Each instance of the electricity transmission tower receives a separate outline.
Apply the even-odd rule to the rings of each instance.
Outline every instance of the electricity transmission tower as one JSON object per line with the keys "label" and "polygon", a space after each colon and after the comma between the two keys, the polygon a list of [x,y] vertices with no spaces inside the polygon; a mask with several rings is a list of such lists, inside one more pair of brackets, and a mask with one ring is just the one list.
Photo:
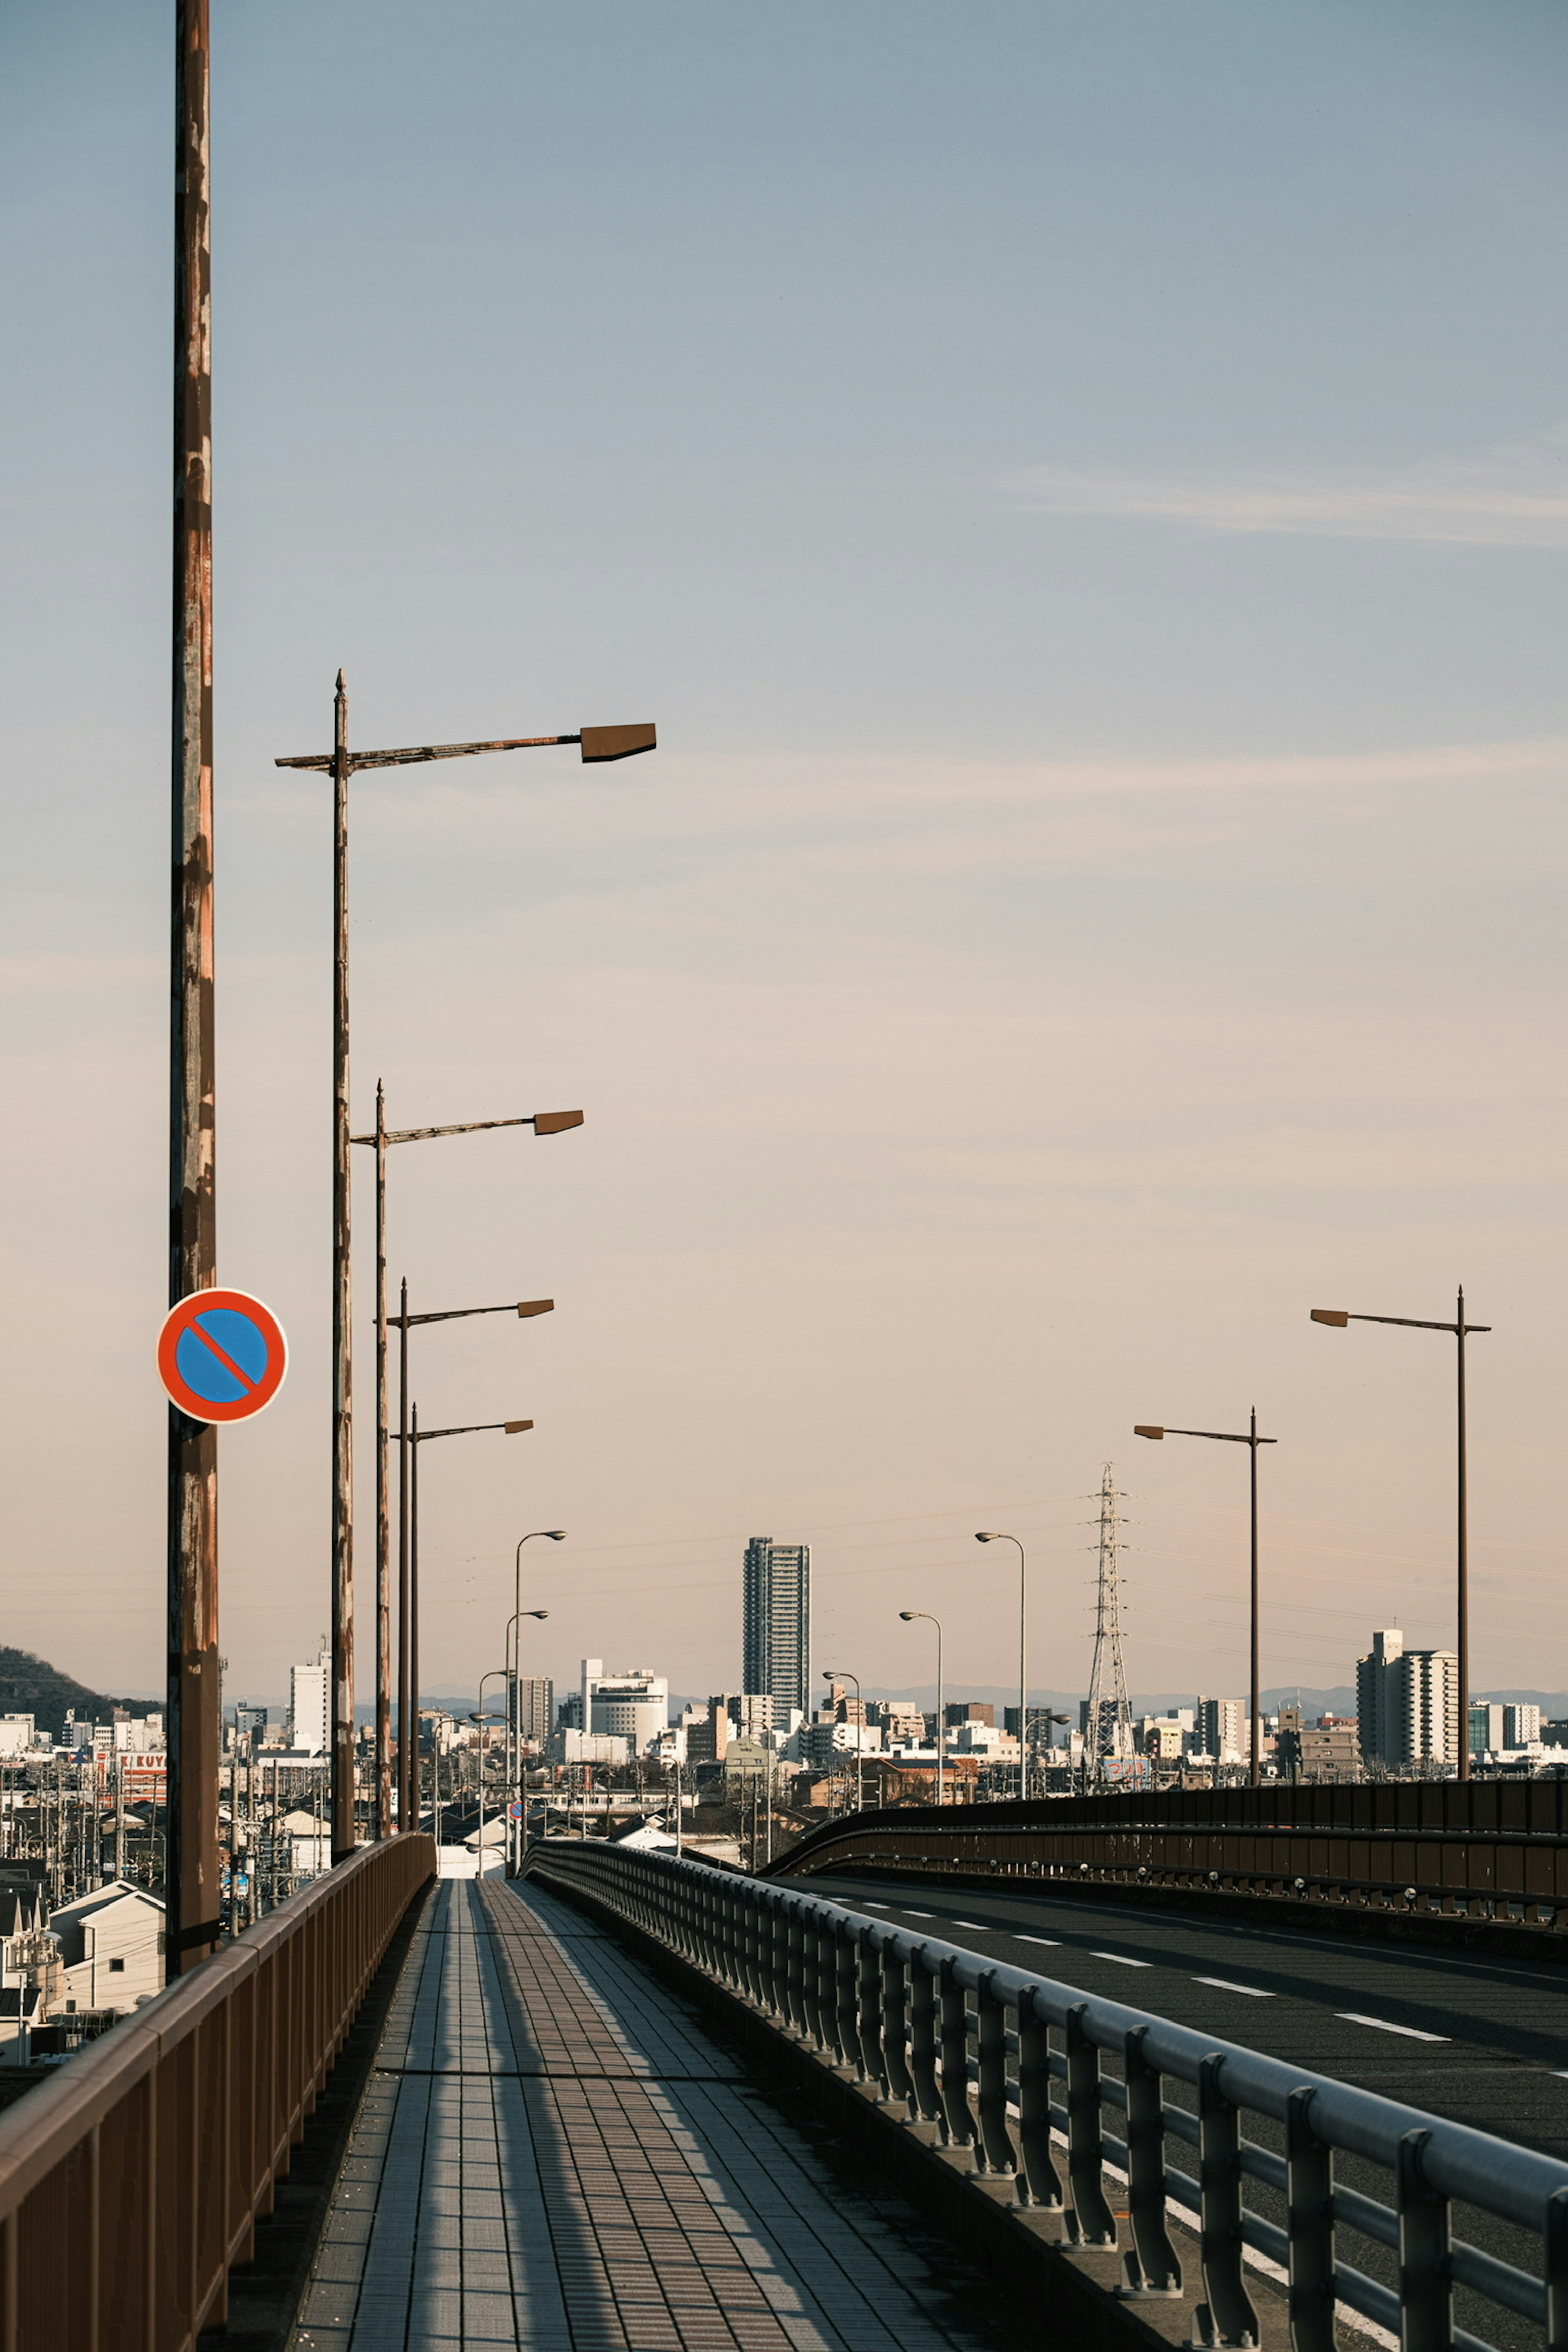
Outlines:
{"label": "electricity transmission tower", "polygon": [[1106,1759],[1130,1755],[1132,1748],[1131,1707],[1127,1692],[1121,1646],[1119,1563],[1120,1539],[1119,1496],[1110,1462],[1103,1465],[1100,1503],[1097,1626],[1085,1731],[1085,1766],[1092,1777]]}

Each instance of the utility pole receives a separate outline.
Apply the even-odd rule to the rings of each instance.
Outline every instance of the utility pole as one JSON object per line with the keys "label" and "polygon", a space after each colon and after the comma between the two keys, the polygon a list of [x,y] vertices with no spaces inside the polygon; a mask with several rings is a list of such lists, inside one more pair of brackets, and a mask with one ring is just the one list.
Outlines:
{"label": "utility pole", "polygon": [[[169,1304],[216,1284],[215,1058],[213,927],[213,777],[208,0],[177,0],[173,588],[171,1054]],[[216,1432],[169,1407],[167,1448],[167,1760],[165,1977],[171,1981],[207,1957],[219,1937],[217,1784],[220,1729],[217,1650]]]}

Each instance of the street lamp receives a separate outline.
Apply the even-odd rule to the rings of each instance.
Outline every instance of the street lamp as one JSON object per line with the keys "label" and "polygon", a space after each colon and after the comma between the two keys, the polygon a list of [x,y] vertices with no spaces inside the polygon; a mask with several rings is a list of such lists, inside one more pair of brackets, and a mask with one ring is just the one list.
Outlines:
{"label": "street lamp", "polygon": [[[514,1553],[514,1611],[509,1625],[505,1654],[514,1676],[510,1693],[508,1753],[509,1787],[515,1783],[515,1797],[522,1799],[521,1669],[521,1622],[524,1613],[539,1621],[549,1617],[548,1610],[521,1611],[521,1560],[522,1547],[531,1539],[547,1539],[558,1543],[565,1538],[565,1529],[533,1530],[519,1538]],[[513,1849],[510,1866],[514,1875],[521,1861],[521,1834],[520,1826],[512,1832]]]}
{"label": "street lamp", "polygon": [[1455,1320],[1449,1322],[1350,1313],[1338,1310],[1310,1309],[1310,1320],[1334,1328],[1345,1328],[1352,1319],[1451,1333],[1457,1339],[1457,1639],[1458,1696],[1458,1777],[1461,1781],[1469,1780],[1469,1661],[1468,1560],[1468,1464],[1466,1381],[1466,1339],[1470,1334],[1489,1332],[1492,1327],[1470,1325],[1466,1322],[1463,1286],[1458,1289]]}
{"label": "street lamp", "polygon": [[333,1495],[332,1698],[331,1716],[334,1860],[351,1852],[353,1841],[353,1725],[351,1213],[347,843],[349,780],[354,772],[493,752],[577,743],[584,763],[619,760],[657,748],[653,724],[581,729],[576,733],[350,752],[346,682],[340,669],[335,687],[333,749],[331,753],[279,757],[277,766],[331,773],[333,780],[334,856],[333,875],[334,955],[333,998],[334,1139],[333,1169]]}
{"label": "street lamp", "polygon": [[418,1554],[418,1448],[422,1444],[459,1434],[500,1431],[508,1434],[527,1433],[534,1425],[531,1420],[516,1420],[420,1432],[416,1403],[411,1410],[408,1443],[410,1449],[410,1541],[408,1659],[412,1702],[409,1715],[399,1721],[400,1769],[400,1786],[409,1787],[411,1804],[399,1826],[417,1828],[421,1796],[418,1759],[418,1654],[419,1617]]}
{"label": "street lamp", "polygon": [[857,1694],[856,1753],[856,1801],[854,1810],[858,1812],[863,1809],[862,1729],[864,1714],[859,1678],[852,1673],[824,1667],[824,1677],[831,1682],[847,1679],[854,1683]]}
{"label": "street lamp", "polygon": [[1019,1637],[1019,1799],[1027,1797],[1026,1600],[1026,1563],[1024,1545],[1017,1537],[1001,1532],[977,1532],[974,1539],[982,1544],[1001,1539],[1014,1543],[1018,1550],[1020,1572]]}
{"label": "street lamp", "polygon": [[478,1824],[477,1876],[482,1880],[484,1874],[484,1816],[485,1723],[491,1721],[503,1721],[505,1717],[496,1714],[487,1716],[483,1708],[483,1687],[486,1681],[504,1676],[507,1669],[489,1669],[480,1676],[479,1687],[479,1711],[469,1716],[469,1720],[480,1727],[478,1779]]}
{"label": "street lamp", "polygon": [[[389,1319],[399,1328],[399,1624],[398,1700],[400,1723],[407,1719],[411,1704],[416,1711],[417,1689],[411,1623],[416,1612],[410,1595],[408,1439],[408,1333],[411,1328],[479,1315],[513,1312],[525,1320],[554,1310],[552,1299],[509,1301],[494,1306],[409,1315],[406,1279],[401,1285],[399,1315]],[[400,1744],[398,1784],[399,1821],[405,1824],[409,1817],[405,1744]],[[581,1113],[539,1115],[541,1118],[580,1121]]]}
{"label": "street lamp", "polygon": [[1134,1433],[1146,1439],[1162,1440],[1168,1434],[1184,1434],[1221,1442],[1246,1444],[1249,1449],[1250,1484],[1249,1641],[1251,1726],[1249,1786],[1260,1784],[1260,1701],[1259,1680],[1258,1504],[1258,1447],[1279,1441],[1258,1435],[1256,1409],[1251,1410],[1248,1433],[1243,1433],[1171,1429],[1159,1425],[1135,1425]]}
{"label": "street lamp", "polygon": [[929,1612],[905,1610],[899,1612],[902,1622],[930,1621],[936,1629],[937,1687],[937,1710],[936,1805],[940,1811],[943,1802],[945,1742],[944,1692],[942,1657],[942,1628],[939,1620]]}
{"label": "street lamp", "polygon": [[[554,1135],[584,1125],[581,1109],[432,1128],[390,1130],[385,1127],[384,1086],[377,1081],[375,1130],[349,1139],[353,1144],[372,1147],[375,1152],[376,1509],[377,1516],[376,1696],[377,1838],[390,1835],[392,1812],[390,1755],[391,1676],[390,1635],[391,1609],[388,1367],[387,1328],[400,1318],[388,1317],[386,1307],[386,1152],[393,1145],[504,1128],[529,1127],[538,1135]],[[399,1450],[400,1586],[406,1569],[405,1461]],[[400,1450],[406,1435],[406,1349],[405,1326],[399,1433]],[[518,1306],[519,1314],[550,1312],[553,1301]],[[509,1311],[498,1307],[466,1312]]]}

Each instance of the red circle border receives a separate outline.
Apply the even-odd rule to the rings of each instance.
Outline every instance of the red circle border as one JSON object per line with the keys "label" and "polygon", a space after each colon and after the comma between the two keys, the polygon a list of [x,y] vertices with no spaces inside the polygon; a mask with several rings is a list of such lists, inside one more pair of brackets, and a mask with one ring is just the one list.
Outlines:
{"label": "red circle border", "polygon": [[[274,1400],[286,1376],[288,1361],[287,1339],[276,1316],[258,1297],[241,1291],[214,1287],[188,1295],[169,1310],[156,1344],[159,1377],[173,1403],[189,1418],[210,1423],[236,1422],[254,1417]],[[250,1318],[261,1330],[268,1346],[268,1366],[262,1379],[246,1397],[234,1402],[220,1402],[197,1397],[181,1378],[176,1365],[177,1342],[200,1312],[216,1307],[226,1308]]]}

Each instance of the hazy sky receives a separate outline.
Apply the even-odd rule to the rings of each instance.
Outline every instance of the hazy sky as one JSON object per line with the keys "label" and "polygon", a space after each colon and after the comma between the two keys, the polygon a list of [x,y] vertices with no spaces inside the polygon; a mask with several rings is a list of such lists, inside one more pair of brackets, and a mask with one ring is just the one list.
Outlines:
{"label": "hazy sky", "polygon": [[[1475,1318],[1473,1528],[1477,1686],[1563,1685],[1563,782],[1568,782],[1568,329],[1562,301],[1568,16],[1552,0],[991,0],[986,6],[214,0],[220,1277],[259,1292],[295,1350],[280,1401],[220,1441],[224,1645],[231,1691],[279,1691],[329,1613],[330,843],[328,787],[270,764],[330,741],[331,684],[346,667],[361,745],[658,720],[655,760],[585,772],[565,751],[366,779],[353,787],[353,979],[356,1124],[380,1074],[396,1125],[583,1105],[581,1132],[412,1146],[393,1162],[393,1264],[419,1308],[550,1293],[555,1316],[416,1338],[416,1391],[427,1423],[532,1415],[528,1437],[456,1440],[426,1454],[426,1688],[450,1688],[500,1658],[512,1542],[524,1528],[571,1530],[569,1545],[534,1548],[526,1599],[552,1609],[532,1663],[573,1681],[583,1653],[732,1688],[740,1675],[739,1558],[746,1537],[810,1539],[816,1559],[816,1657],[886,1685],[929,1680],[930,1632],[898,1608],[937,1609],[955,1683],[1016,1671],[1013,1555],[970,1530],[1007,1527],[1030,1543],[1037,1681],[1086,1680],[1100,1464],[1115,1462],[1132,1521],[1124,1593],[1131,1676],[1142,1688],[1244,1685],[1245,1453],[1135,1443],[1133,1420],[1240,1427],[1249,1406],[1281,1441],[1264,1462],[1265,1682],[1343,1680],[1375,1624],[1452,1639],[1452,1345],[1415,1333],[1311,1327],[1313,1303],[1436,1318],[1462,1278]],[[172,9],[145,0],[0,8],[0,169],[5,201],[0,427],[4,563],[6,1639],[104,1686],[162,1685]],[[361,1190],[359,1402],[361,1696],[367,1696],[374,1548],[369,1190]]]}

